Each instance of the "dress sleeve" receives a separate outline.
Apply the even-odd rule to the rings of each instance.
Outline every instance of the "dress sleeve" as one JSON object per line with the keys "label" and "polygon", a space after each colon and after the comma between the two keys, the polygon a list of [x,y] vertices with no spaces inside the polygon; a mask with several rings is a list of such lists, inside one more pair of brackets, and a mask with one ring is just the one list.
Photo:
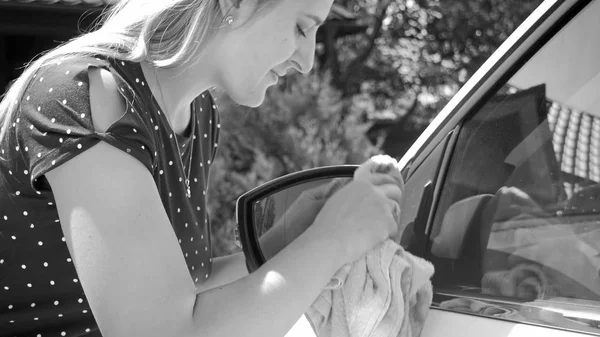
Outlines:
{"label": "dress sleeve", "polygon": [[216,156],[218,152],[218,148],[220,132],[221,125],[220,124],[220,116],[217,105],[216,101],[213,96],[209,94],[210,101],[211,107],[211,120],[210,124],[211,128],[211,162],[214,162]]}
{"label": "dress sleeve", "polygon": [[[13,124],[16,129],[16,149],[24,158],[29,170],[32,184],[42,175],[102,141],[130,154],[140,161],[151,173],[155,167],[156,143],[153,124],[140,98],[127,82],[106,61],[94,58],[85,58],[45,65],[35,74],[24,93]],[[106,132],[97,132],[93,126],[89,93],[89,69],[93,67],[102,67],[111,71],[126,102],[127,109],[119,119],[110,126]]]}

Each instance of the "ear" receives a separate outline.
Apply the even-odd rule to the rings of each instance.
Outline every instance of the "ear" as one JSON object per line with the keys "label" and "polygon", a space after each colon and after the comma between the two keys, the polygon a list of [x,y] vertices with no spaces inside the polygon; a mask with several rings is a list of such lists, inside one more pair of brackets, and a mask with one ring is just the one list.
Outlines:
{"label": "ear", "polygon": [[218,0],[219,6],[221,10],[221,13],[224,19],[230,16],[234,19],[232,26],[235,27],[242,25],[249,20],[256,11],[258,7],[259,0]]}

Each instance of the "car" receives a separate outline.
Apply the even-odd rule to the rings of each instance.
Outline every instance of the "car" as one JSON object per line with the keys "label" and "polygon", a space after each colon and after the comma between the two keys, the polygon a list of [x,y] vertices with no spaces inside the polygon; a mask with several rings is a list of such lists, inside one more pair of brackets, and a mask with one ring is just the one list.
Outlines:
{"label": "car", "polygon": [[[405,181],[404,201],[401,207],[402,246],[411,253],[431,261],[435,267],[433,301],[421,336],[486,336],[491,337],[600,335],[600,36],[600,0],[545,0],[511,35],[446,105],[398,163]],[[268,230],[294,199],[306,189],[336,179],[350,179],[357,165],[341,165],[298,172],[276,179],[241,196],[237,204],[239,239],[251,272],[276,253],[262,250],[259,238]]]}

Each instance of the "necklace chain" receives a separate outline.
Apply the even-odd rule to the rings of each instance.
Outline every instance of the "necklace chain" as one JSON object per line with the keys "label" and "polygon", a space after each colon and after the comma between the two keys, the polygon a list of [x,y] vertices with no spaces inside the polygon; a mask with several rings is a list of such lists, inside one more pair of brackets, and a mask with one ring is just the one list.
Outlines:
{"label": "necklace chain", "polygon": [[[179,144],[177,139],[177,135],[174,130],[166,114],[165,113],[165,118],[171,129],[174,134],[174,138],[177,149],[178,158],[184,175],[186,190],[186,194],[187,198],[191,198],[190,178],[193,154],[194,139],[192,137],[190,148],[190,156],[188,168],[186,175],[185,168],[183,161],[183,153],[181,152]],[[154,68],[154,79],[158,87],[161,97],[161,101],[166,108],[166,103],[164,97],[162,87],[158,79],[157,72],[156,68]],[[194,103],[192,103],[192,107],[195,107]]]}

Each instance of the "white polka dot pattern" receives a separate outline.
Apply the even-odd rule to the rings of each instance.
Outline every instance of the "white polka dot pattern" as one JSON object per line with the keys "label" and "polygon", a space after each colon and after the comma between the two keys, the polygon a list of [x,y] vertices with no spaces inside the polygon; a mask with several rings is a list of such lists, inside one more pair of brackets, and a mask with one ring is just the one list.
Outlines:
{"label": "white polka dot pattern", "polygon": [[[44,179],[39,179],[44,173],[83,152],[102,139],[140,160],[152,173],[191,275],[196,282],[205,282],[211,273],[210,225],[206,211],[206,190],[210,164],[216,154],[219,129],[219,123],[214,101],[209,94],[204,94],[195,102],[190,127],[183,135],[174,134],[167,123],[166,116],[160,113],[138,63],[114,62],[88,58],[61,62],[46,66],[36,74],[36,78],[20,102],[22,114],[17,116],[9,133],[15,145],[9,147],[0,143],[0,153],[15,160],[0,161],[0,176],[8,177],[5,182],[0,181],[0,205],[13,204],[9,210],[0,209],[0,275],[10,275],[0,278],[0,334],[36,336],[80,336],[90,333],[99,337],[98,328],[86,299],[60,227],[54,199]],[[104,134],[94,132],[89,105],[87,70],[88,64],[104,67],[120,75],[119,88],[129,101],[129,111]],[[185,198],[185,184],[181,178],[185,175],[192,156],[190,175],[192,198]],[[175,137],[181,146],[182,160],[178,159]]]}

